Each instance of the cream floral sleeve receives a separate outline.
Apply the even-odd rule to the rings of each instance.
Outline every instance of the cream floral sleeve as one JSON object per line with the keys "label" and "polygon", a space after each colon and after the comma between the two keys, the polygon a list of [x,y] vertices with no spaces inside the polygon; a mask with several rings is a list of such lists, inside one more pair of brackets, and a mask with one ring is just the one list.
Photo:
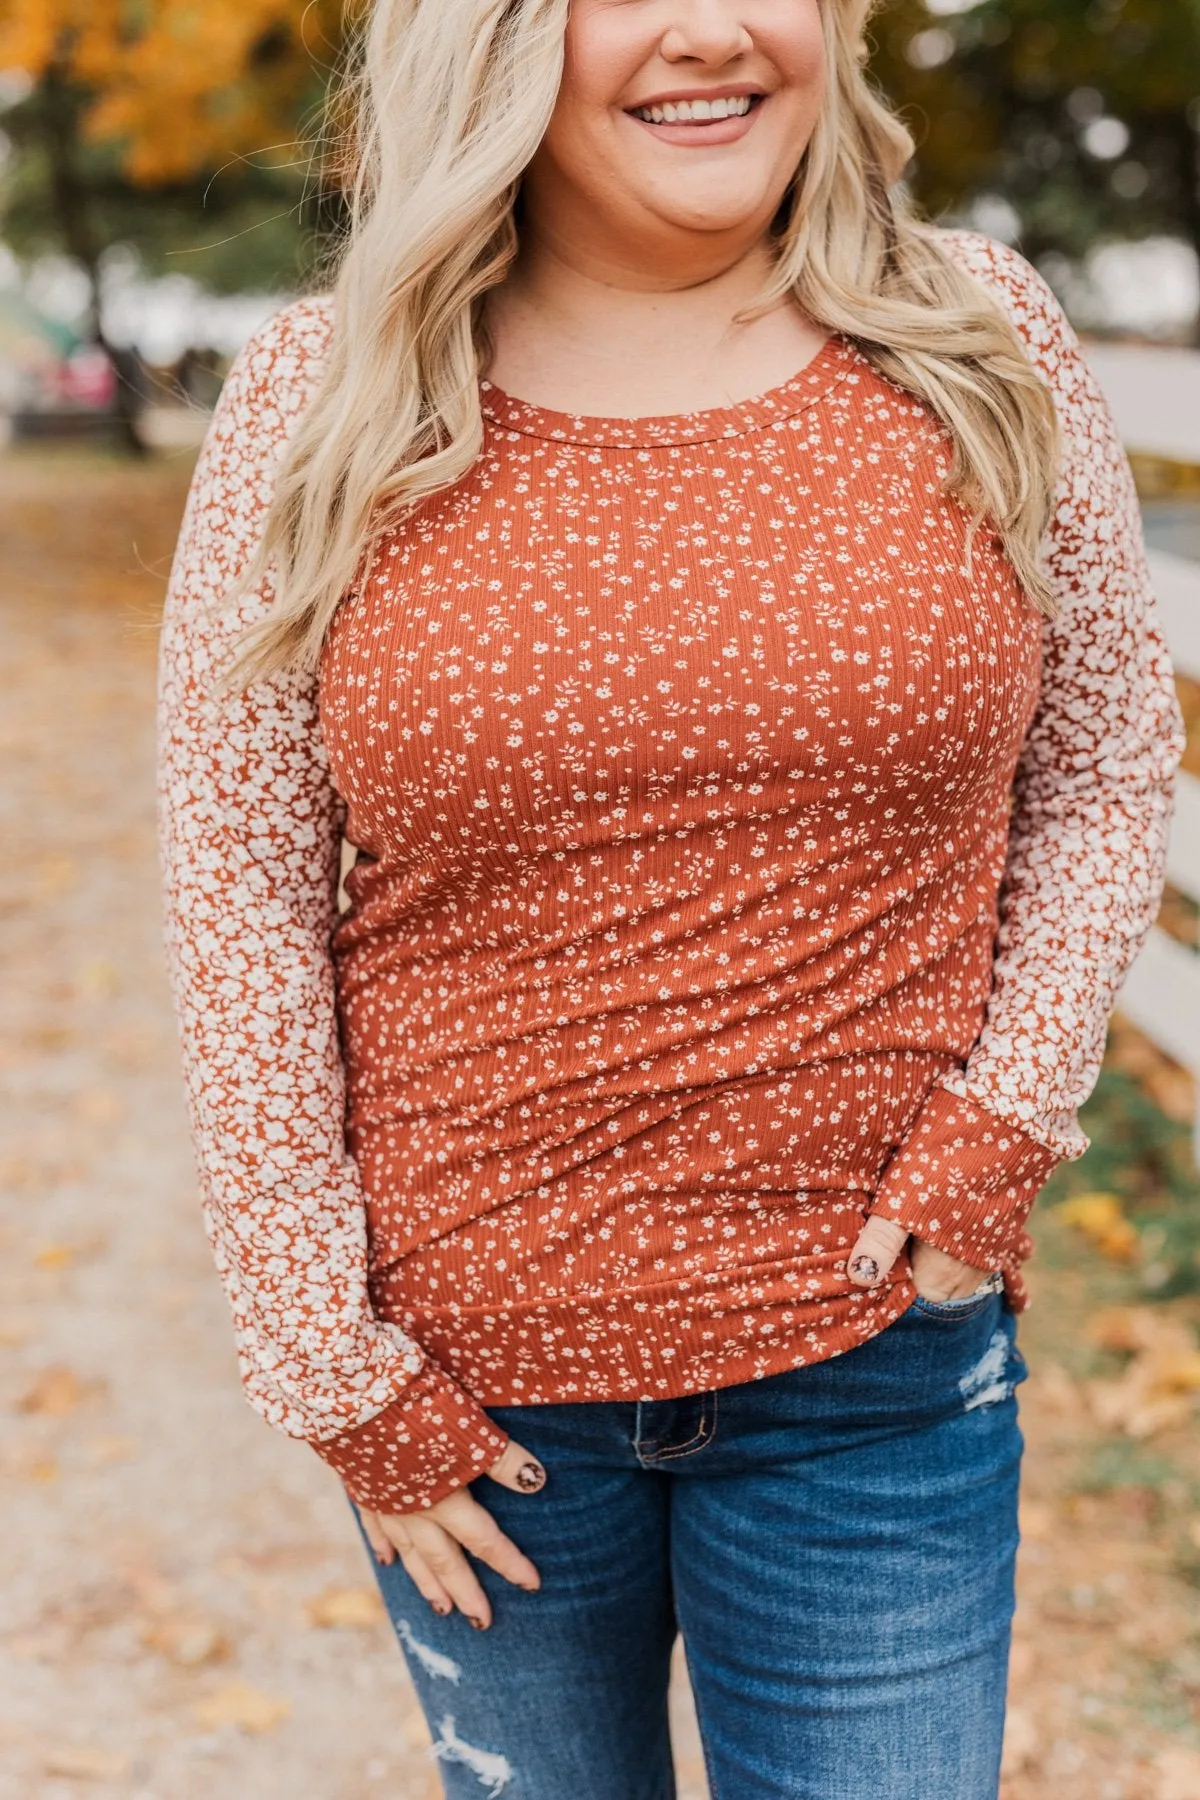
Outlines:
{"label": "cream floral sleeve", "polygon": [[216,699],[212,684],[238,631],[270,603],[266,588],[232,611],[223,601],[258,540],[279,455],[323,368],[330,328],[329,303],[313,300],[282,312],[252,340],[230,374],[193,482],[168,594],[159,665],[160,828],[169,965],[183,1045],[187,1091],[208,1234],[233,1312],[242,1376],[250,1402],[273,1426],[312,1443],[360,1502],[390,1512],[428,1505],[477,1474],[505,1449],[506,1435],[414,1342],[373,1315],[368,1294],[366,1216],[357,1171],[343,1144],[344,1092],[329,947],[334,922],[342,811],[328,774],[319,733],[314,680],[295,676],[273,678],[232,699]]}
{"label": "cream floral sleeve", "polygon": [[976,233],[946,233],[950,252],[1006,308],[1054,396],[1066,440],[1055,509],[1043,560],[1062,599],[1061,617],[1043,626],[1042,689],[1016,772],[1007,863],[1001,888],[993,988],[981,1033],[963,1068],[942,1078],[883,1174],[873,1210],[981,1268],[1004,1267],[1020,1300],[1018,1270],[1030,1246],[1023,1226],[1037,1192],[1060,1161],[1080,1157],[1089,1145],[1076,1116],[1100,1074],[1109,1017],[1121,984],[1156,915],[1163,887],[1175,774],[1186,740],[1147,565],[1139,505],[1129,464],[1110,411],[1073,330],[1048,285],[1019,254]]}

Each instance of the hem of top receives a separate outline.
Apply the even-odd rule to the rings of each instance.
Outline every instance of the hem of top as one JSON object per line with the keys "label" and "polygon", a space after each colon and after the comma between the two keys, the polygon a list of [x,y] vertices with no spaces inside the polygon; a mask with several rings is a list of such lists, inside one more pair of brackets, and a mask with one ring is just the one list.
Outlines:
{"label": "hem of top", "polygon": [[[722,1346],[708,1363],[685,1338],[668,1346],[645,1343],[642,1348],[654,1355],[658,1375],[652,1384],[615,1375],[609,1365],[593,1370],[544,1374],[533,1393],[531,1380],[519,1383],[466,1375],[464,1362],[452,1363],[447,1348],[439,1345],[436,1358],[481,1407],[611,1402],[632,1403],[684,1398],[704,1392],[717,1391],[829,1361],[874,1339],[909,1311],[918,1294],[909,1274],[890,1286],[873,1291],[853,1327],[825,1328],[823,1343],[808,1342],[800,1330],[789,1341],[745,1347]],[[659,1361],[663,1347],[671,1352],[667,1360]]]}
{"label": "hem of top", "polygon": [[691,413],[647,415],[629,418],[572,413],[540,406],[511,395],[483,377],[479,385],[483,417],[500,429],[547,441],[623,449],[667,448],[727,440],[761,431],[796,416],[821,400],[866,359],[854,340],[841,331],[834,331],[807,364],[784,382],[757,395],[724,407],[702,409]]}
{"label": "hem of top", "polygon": [[[906,1255],[886,1286],[801,1296],[780,1287],[756,1302],[732,1297],[727,1288],[708,1296],[735,1325],[721,1330],[699,1305],[704,1295],[683,1294],[700,1321],[671,1320],[663,1288],[567,1299],[465,1308],[375,1305],[379,1316],[400,1325],[481,1406],[671,1399],[739,1384],[830,1359],[870,1340],[907,1311],[917,1296]],[[1004,1270],[1007,1301],[1013,1312],[1022,1312],[1028,1300],[1016,1266]],[[480,1354],[480,1316],[488,1318],[495,1355]],[[743,1324],[752,1313],[757,1330]],[[665,1291],[680,1294],[677,1283]]]}

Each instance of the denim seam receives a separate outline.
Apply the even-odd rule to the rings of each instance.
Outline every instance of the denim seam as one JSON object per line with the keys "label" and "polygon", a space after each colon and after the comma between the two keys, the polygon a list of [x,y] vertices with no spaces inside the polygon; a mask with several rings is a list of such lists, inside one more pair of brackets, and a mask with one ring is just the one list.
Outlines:
{"label": "denim seam", "polygon": [[958,1303],[931,1302],[918,1294],[912,1309],[922,1316],[932,1319],[956,1322],[973,1318],[987,1309],[996,1296],[994,1291],[989,1291],[978,1296],[970,1296]]}
{"label": "denim seam", "polygon": [[702,1406],[698,1430],[690,1440],[662,1451],[644,1453],[642,1439],[635,1446],[639,1459],[647,1465],[680,1458],[706,1446],[715,1434],[717,1411],[717,1395],[714,1390],[712,1397],[711,1423],[706,1399]]}

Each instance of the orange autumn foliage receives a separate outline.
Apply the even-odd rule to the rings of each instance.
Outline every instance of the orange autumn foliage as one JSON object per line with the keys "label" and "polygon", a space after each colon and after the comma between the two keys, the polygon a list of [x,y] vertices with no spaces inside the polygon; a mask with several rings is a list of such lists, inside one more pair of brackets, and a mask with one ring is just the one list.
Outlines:
{"label": "orange autumn foliage", "polygon": [[346,23],[358,8],[349,0],[141,0],[0,0],[0,71],[23,74],[36,83],[54,74],[86,91],[91,101],[84,125],[94,141],[119,144],[124,173],[130,181],[148,188],[188,180],[245,155],[281,164],[297,157],[297,128],[342,49]]}

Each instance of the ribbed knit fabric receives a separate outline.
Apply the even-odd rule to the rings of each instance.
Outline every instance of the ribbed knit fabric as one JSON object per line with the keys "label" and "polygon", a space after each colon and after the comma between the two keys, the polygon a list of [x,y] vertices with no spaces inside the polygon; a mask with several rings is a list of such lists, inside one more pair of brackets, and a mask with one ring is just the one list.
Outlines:
{"label": "ribbed knit fabric", "polygon": [[[954,252],[1009,310],[1057,399],[1068,445],[1046,563],[1065,602],[1061,620],[1042,624],[992,534],[980,532],[968,572],[963,509],[943,492],[952,451],[937,418],[836,333],[797,377],[753,401],[681,417],[601,421],[546,411],[482,385],[486,441],[470,475],[379,542],[330,632],[318,681],[282,676],[233,701],[212,699],[211,675],[266,593],[223,617],[213,605],[252,548],[281,448],[321,369],[331,322],[327,302],[301,302],[266,327],[232,374],[197,476],[169,598],[162,676],[163,820],[171,952],[206,1207],[254,1403],[280,1428],[310,1439],[361,1501],[396,1510],[432,1502],[500,1453],[487,1404],[665,1396],[741,1382],[845,1351],[894,1320],[914,1294],[905,1257],[876,1295],[850,1287],[846,1254],[872,1208],[981,1268],[1001,1267],[1018,1307],[1028,1208],[1056,1162],[1087,1147],[1075,1113],[1096,1080],[1112,998],[1156,910],[1182,725],[1146,574],[1136,496],[1109,414],[1054,298],[1022,258],[973,234],[947,234]],[[341,830],[359,850],[345,918],[334,915]]]}

